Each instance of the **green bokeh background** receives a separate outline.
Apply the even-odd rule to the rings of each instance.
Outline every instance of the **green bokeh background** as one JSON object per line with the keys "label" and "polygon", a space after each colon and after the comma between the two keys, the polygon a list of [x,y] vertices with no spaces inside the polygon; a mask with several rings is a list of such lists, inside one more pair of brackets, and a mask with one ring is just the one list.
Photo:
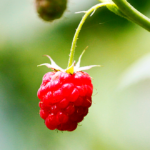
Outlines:
{"label": "green bokeh background", "polygon": [[[83,27],[80,33],[75,54],[76,61],[85,47],[89,46],[82,59],[81,66],[97,64],[104,65],[100,68],[94,68],[87,71],[93,79],[94,90],[93,97],[93,104],[90,109],[89,113],[81,124],[74,132],[63,132],[51,131],[46,128],[43,121],[39,116],[39,109],[38,104],[37,91],[41,83],[43,75],[50,70],[45,67],[37,67],[37,65],[50,61],[42,55],[49,54],[61,68],[66,68],[67,66],[72,39],[76,28],[83,14],[74,14],[75,11],[86,10],[98,2],[96,1],[85,0],[81,1],[70,0],[68,3],[68,8],[62,18],[51,23],[45,22],[38,18],[35,9],[33,1],[27,0],[22,1],[16,0],[13,1],[5,0],[0,1],[0,93],[0,149],[3,150],[150,150],[150,144],[150,72],[150,64],[145,63],[146,70],[142,78],[137,79],[136,83],[128,77],[131,82],[126,86],[121,85],[126,82],[126,74],[135,74],[133,65],[144,56],[149,54],[150,46],[150,36],[148,32],[137,25],[115,15],[105,8],[97,10],[93,16],[88,18]],[[150,16],[150,1],[146,0],[142,1],[130,0],[133,5],[147,16]],[[139,67],[138,71],[142,72]],[[145,74],[148,74],[145,78]]]}

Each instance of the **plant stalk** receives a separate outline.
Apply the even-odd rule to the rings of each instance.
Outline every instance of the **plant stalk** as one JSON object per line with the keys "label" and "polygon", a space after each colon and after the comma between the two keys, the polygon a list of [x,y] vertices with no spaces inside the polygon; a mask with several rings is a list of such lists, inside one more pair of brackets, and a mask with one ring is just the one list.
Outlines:
{"label": "plant stalk", "polygon": [[99,7],[105,6],[111,3],[108,3],[110,2],[106,3],[101,3],[94,6],[87,11],[84,11],[78,13],[83,13],[84,12],[85,14],[82,18],[82,19],[79,24],[77,28],[74,36],[73,39],[70,52],[68,64],[68,69],[73,63],[73,62],[75,50],[76,45],[79,33],[84,23],[87,18],[91,13],[96,11],[96,9],[101,8]]}
{"label": "plant stalk", "polygon": [[150,32],[150,19],[141,13],[137,10],[130,4],[125,0],[113,0],[113,1],[118,7],[123,14],[125,14],[127,19],[139,25],[145,29]]}

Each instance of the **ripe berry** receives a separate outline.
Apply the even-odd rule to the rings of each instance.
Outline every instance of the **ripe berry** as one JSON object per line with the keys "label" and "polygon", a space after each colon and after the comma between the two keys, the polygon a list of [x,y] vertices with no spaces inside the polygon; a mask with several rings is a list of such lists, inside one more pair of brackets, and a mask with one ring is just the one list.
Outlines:
{"label": "ripe berry", "polygon": [[70,67],[65,70],[61,68],[57,65],[55,63],[51,58],[50,56],[46,55],[50,60],[52,64],[45,63],[40,65],[44,65],[54,70],[53,72],[49,72],[44,75],[43,78],[42,83],[37,93],[37,95],[40,100],[39,104],[40,110],[40,117],[45,120],[45,124],[50,130],[54,130],[56,129],[62,131],[72,131],[76,129],[79,122],[81,122],[88,113],[88,110],[92,103],[92,99],[93,87],[91,80],[91,78],[86,72],[80,71],[83,70],[87,70],[93,67],[96,67],[97,65],[81,67],[80,69],[80,64],[82,53],[76,65],[74,64]]}
{"label": "ripe berry", "polygon": [[63,131],[67,130],[68,131],[72,131],[76,129],[78,123],[82,121],[87,114],[88,112],[88,108],[91,106],[92,102],[91,98],[93,90],[93,85],[92,85],[90,76],[86,73],[80,71],[73,74],[71,74],[64,72],[58,71],[54,71],[56,72],[49,72],[44,75],[42,83],[39,89],[37,94],[39,99],[40,99],[39,105],[40,109],[40,117],[45,120],[45,123],[48,128],[52,130],[57,129]]}

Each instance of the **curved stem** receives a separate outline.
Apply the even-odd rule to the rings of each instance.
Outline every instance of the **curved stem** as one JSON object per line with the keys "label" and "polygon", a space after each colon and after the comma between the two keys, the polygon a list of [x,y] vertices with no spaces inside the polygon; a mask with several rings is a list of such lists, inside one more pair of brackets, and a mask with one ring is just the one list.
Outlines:
{"label": "curved stem", "polygon": [[87,11],[84,12],[83,10],[82,12],[86,13],[85,14],[79,24],[77,28],[73,39],[71,48],[69,58],[68,64],[68,68],[72,65],[74,56],[75,49],[78,36],[81,29],[85,21],[89,15],[93,12],[95,12],[96,9],[102,7],[102,6],[106,6],[106,5],[110,4],[110,2],[108,3],[101,3],[94,6]]}
{"label": "curved stem", "polygon": [[[73,63],[73,61],[75,49],[78,36],[81,29],[85,21],[90,14],[92,15],[95,11],[96,9],[101,7],[103,6],[107,6],[110,10],[119,15],[126,18],[127,19],[141,26],[147,30],[150,31],[150,19],[138,11],[131,5],[125,0],[111,0],[113,1],[105,0],[99,0],[103,2],[103,3],[98,4],[94,6],[87,11],[81,11],[85,13],[85,14],[82,18],[82,19],[79,24],[77,28],[72,42],[69,58],[68,65],[68,69]],[[109,2],[104,2],[104,1],[108,1]],[[121,11],[122,13],[122,14],[120,13]]]}
{"label": "curved stem", "polygon": [[127,19],[131,20],[130,21],[134,22],[139,25],[141,26],[150,32],[150,19],[147,17],[143,15],[143,14],[138,11],[131,5],[125,0],[113,0],[113,1],[118,7],[121,11],[121,12],[127,16]]}

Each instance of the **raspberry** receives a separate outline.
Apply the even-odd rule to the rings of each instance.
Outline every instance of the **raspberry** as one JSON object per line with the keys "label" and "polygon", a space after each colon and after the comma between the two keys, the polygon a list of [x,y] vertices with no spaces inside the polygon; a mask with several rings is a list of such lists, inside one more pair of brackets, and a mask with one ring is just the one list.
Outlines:
{"label": "raspberry", "polygon": [[91,98],[93,90],[93,86],[91,81],[91,77],[86,73],[81,71],[78,71],[72,74],[61,71],[52,71],[54,72],[49,72],[44,75],[41,86],[40,87],[37,94],[39,99],[40,99],[39,105],[40,109],[40,117],[45,120],[45,124],[50,130],[54,130],[57,129],[61,131],[72,131],[76,129],[79,122],[81,122],[88,113],[88,110],[92,103],[92,98]]}
{"label": "raspberry", "polygon": [[39,104],[40,110],[40,117],[45,120],[45,124],[50,130],[54,130],[56,129],[62,131],[72,131],[76,129],[79,122],[81,122],[88,113],[88,110],[92,103],[92,99],[93,87],[91,80],[91,78],[87,73],[82,71],[83,70],[87,70],[93,67],[97,67],[99,65],[95,65],[80,67],[81,58],[85,50],[82,52],[76,65],[74,63],[69,67],[65,70],[61,68],[52,60],[50,56],[46,55],[50,60],[52,64],[45,63],[38,66],[46,65],[49,69],[50,68],[55,71],[46,73],[43,77],[42,83],[37,93],[37,95],[40,100]]}

